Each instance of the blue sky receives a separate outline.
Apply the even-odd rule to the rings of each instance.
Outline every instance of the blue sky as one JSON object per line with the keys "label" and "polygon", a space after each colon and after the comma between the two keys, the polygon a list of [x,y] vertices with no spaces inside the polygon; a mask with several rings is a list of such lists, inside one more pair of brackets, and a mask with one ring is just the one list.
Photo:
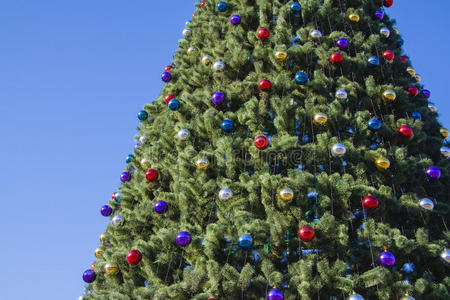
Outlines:
{"label": "blue sky", "polygon": [[[160,75],[164,66],[170,63],[185,23],[194,11],[193,0],[144,0],[122,1],[115,0],[77,1],[43,0],[36,1],[16,0],[0,0],[0,162],[0,202],[2,206],[0,221],[0,254],[2,269],[0,275],[1,299],[39,300],[76,299],[83,291],[82,273],[94,260],[94,250],[98,245],[98,237],[108,224],[108,219],[101,217],[98,209],[106,203],[119,184],[119,176],[125,164],[125,156],[133,151],[133,141],[138,123],[136,114],[142,106],[158,96],[161,89]],[[435,0],[432,6],[422,0],[397,1],[387,12],[398,21],[398,27],[405,40],[405,48],[438,107],[444,124],[450,126],[448,87],[450,68],[450,35],[445,34],[450,27],[450,2],[443,0]]]}

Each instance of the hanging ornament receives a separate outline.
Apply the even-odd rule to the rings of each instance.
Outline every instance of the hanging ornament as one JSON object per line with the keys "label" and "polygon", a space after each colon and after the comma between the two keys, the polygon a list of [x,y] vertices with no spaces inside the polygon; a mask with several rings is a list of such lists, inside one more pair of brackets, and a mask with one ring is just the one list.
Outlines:
{"label": "hanging ornament", "polygon": [[431,92],[429,90],[425,89],[420,92],[428,99],[431,97]]}
{"label": "hanging ornament", "polygon": [[384,0],[383,3],[384,6],[386,7],[390,7],[392,6],[394,1],[392,0]]}
{"label": "hanging ornament", "polygon": [[139,142],[141,145],[145,144],[146,140],[146,136],[144,135],[139,138]]}
{"label": "hanging ornament", "polygon": [[158,174],[159,175],[157,170],[153,169],[150,169],[146,171],[145,176],[147,180],[147,181],[151,182],[155,182],[158,178]]}
{"label": "hanging ornament", "polygon": [[159,201],[158,201],[154,204],[154,208],[155,212],[159,214],[163,214],[166,213],[168,206],[166,202],[161,200]]}
{"label": "hanging ornament", "polygon": [[349,300],[364,300],[364,298],[360,295],[355,293],[351,295],[348,299]]}
{"label": "hanging ornament", "polygon": [[136,265],[140,263],[142,259],[142,255],[140,251],[135,249],[129,252],[126,257],[127,260],[130,265]]}
{"label": "hanging ornament", "polygon": [[440,148],[440,150],[442,155],[447,158],[450,158],[450,148],[448,147],[444,147],[446,146]]}
{"label": "hanging ornament", "polygon": [[353,22],[359,22],[360,19],[359,15],[355,13],[351,13],[350,15],[349,13],[348,19]]}
{"label": "hanging ornament", "polygon": [[286,60],[287,58],[287,52],[283,50],[277,50],[274,55],[275,59],[279,62],[282,62]]}
{"label": "hanging ornament", "polygon": [[200,5],[202,8],[205,7],[205,6],[207,2],[208,1],[202,1]]}
{"label": "hanging ornament", "polygon": [[167,65],[164,69],[165,72],[170,72],[173,68],[173,66],[171,65]]}
{"label": "hanging ornament", "polygon": [[84,272],[82,276],[84,282],[89,283],[90,283],[94,282],[96,278],[96,274],[95,271],[89,269]]}
{"label": "hanging ornament", "polygon": [[121,215],[117,215],[113,217],[111,221],[111,224],[116,227],[117,226],[118,226],[122,224],[122,219]]}
{"label": "hanging ornament", "polygon": [[232,121],[230,120],[224,120],[221,125],[222,130],[227,133],[229,133],[233,131],[234,127],[234,125]]}
{"label": "hanging ornament", "polygon": [[445,263],[450,264],[450,249],[445,249],[441,254],[441,258]]}
{"label": "hanging ornament", "polygon": [[134,156],[130,154],[130,156],[129,154],[126,158],[126,163],[128,164],[132,162],[134,158]]}
{"label": "hanging ornament", "polygon": [[294,197],[294,192],[289,188],[283,188],[279,193],[279,200],[286,204],[291,203]]}
{"label": "hanging ornament", "polygon": [[373,195],[368,195],[363,199],[362,204],[364,208],[364,209],[368,210],[372,210],[378,208],[379,204],[379,203],[376,197],[372,196]]}
{"label": "hanging ornament", "polygon": [[121,182],[125,183],[126,182],[130,181],[131,179],[131,174],[128,172],[123,172],[120,177]]}
{"label": "hanging ornament", "polygon": [[414,77],[416,73],[415,69],[411,68],[413,67],[408,67],[406,70],[409,75],[413,77]]}
{"label": "hanging ornament", "polygon": [[213,70],[215,71],[219,71],[223,70],[224,67],[224,63],[221,61],[216,61],[213,65]]}
{"label": "hanging ornament", "polygon": [[195,164],[196,164],[196,166],[197,170],[204,171],[208,168],[209,164],[209,162],[207,158],[203,157],[197,160]]}
{"label": "hanging ornament", "polygon": [[94,254],[96,258],[98,258],[104,253],[105,247],[101,246],[103,247],[99,247],[95,249]]}
{"label": "hanging ornament", "polygon": [[105,241],[106,237],[106,235],[105,234],[101,234],[99,237],[100,243],[103,243]]}
{"label": "hanging ornament", "polygon": [[104,267],[104,271],[106,275],[111,276],[118,274],[119,270],[118,265],[114,262],[108,262],[110,263],[106,263]]}
{"label": "hanging ornament", "polygon": [[295,79],[296,83],[302,85],[306,84],[307,80],[308,82],[308,77],[306,73],[302,72],[300,72],[295,75]]}
{"label": "hanging ornament", "polygon": [[194,47],[190,47],[187,49],[187,53],[189,57],[190,56],[195,52],[196,52],[196,48]]}
{"label": "hanging ornament", "polygon": [[384,27],[383,26],[380,30],[380,34],[385,37],[388,38],[389,38],[389,37],[391,33],[389,29],[390,28]]}
{"label": "hanging ornament", "polygon": [[421,79],[421,75],[417,74],[414,76],[414,78],[416,82],[416,83],[420,83],[422,78]]}
{"label": "hanging ornament", "polygon": [[383,57],[384,57],[386,61],[391,62],[394,60],[395,56],[394,52],[390,50],[387,50],[383,52]]}
{"label": "hanging ornament", "polygon": [[338,89],[340,90],[337,90],[335,94],[336,98],[338,98],[340,100],[346,100],[348,96],[348,95],[347,91],[343,89]]}
{"label": "hanging ornament", "polygon": [[384,12],[379,10],[377,11],[376,11],[374,15],[375,17],[376,18],[380,20],[382,20],[384,17]]}
{"label": "hanging ornament", "polygon": [[345,38],[341,38],[337,40],[336,45],[338,47],[342,50],[346,49],[348,47],[349,43],[349,41]]}
{"label": "hanging ornament", "polygon": [[254,141],[255,147],[260,150],[262,150],[266,149],[269,145],[269,141],[267,137],[263,135],[259,136],[257,136]]}
{"label": "hanging ornament", "polygon": [[217,92],[212,95],[212,102],[217,106],[221,104],[224,100],[225,97],[223,93],[219,92]]}
{"label": "hanging ornament", "polygon": [[404,45],[404,41],[400,36],[397,40],[398,46],[401,47]]}
{"label": "hanging ornament", "polygon": [[406,293],[405,296],[400,299],[401,300],[415,300],[415,298],[414,298],[408,295],[410,294]]}
{"label": "hanging ornament", "polygon": [[275,288],[274,288],[270,290],[266,297],[267,300],[284,300],[284,296],[282,292],[279,290]]}
{"label": "hanging ornament", "polygon": [[445,128],[441,128],[440,131],[440,132],[442,139],[447,139],[449,136],[449,130]]}
{"label": "hanging ornament", "polygon": [[260,28],[257,33],[258,38],[263,41],[263,40],[267,39],[270,35],[270,33],[268,29],[264,28]]}
{"label": "hanging ornament", "polygon": [[113,210],[109,205],[105,205],[101,207],[101,212],[102,216],[107,217],[111,215],[113,211]]}
{"label": "hanging ornament", "polygon": [[239,236],[238,242],[239,246],[244,249],[249,249],[251,248],[253,244],[253,240],[251,236],[247,234],[246,234]]}
{"label": "hanging ornament", "polygon": [[339,52],[335,52],[330,55],[330,62],[333,64],[337,64],[342,63],[343,59],[342,53],[341,55]]}
{"label": "hanging ornament", "polygon": [[440,169],[434,166],[427,168],[426,171],[427,176],[431,179],[439,179],[441,177],[441,173]]}
{"label": "hanging ornament", "polygon": [[407,62],[408,62],[406,57],[404,56],[400,56],[400,59],[403,64],[407,64]]}
{"label": "hanging ornament", "polygon": [[298,232],[298,237],[304,242],[308,242],[312,240],[313,239],[315,235],[315,231],[314,230],[311,226],[307,225],[305,225],[300,228]]}
{"label": "hanging ornament", "polygon": [[387,170],[390,166],[390,162],[387,158],[383,157],[379,157],[375,162],[375,164],[377,168],[379,171],[383,171]]}
{"label": "hanging ornament", "polygon": [[143,110],[138,113],[138,118],[140,121],[144,121],[148,119],[148,113],[145,111]]}
{"label": "hanging ornament", "polygon": [[369,120],[368,124],[368,128],[373,131],[377,131],[381,128],[382,124],[381,121],[375,118],[374,118],[370,120]]}
{"label": "hanging ornament", "polygon": [[171,100],[170,100],[168,104],[168,108],[173,111],[177,111],[180,107],[180,103],[177,99],[173,99]]}
{"label": "hanging ornament", "polygon": [[230,189],[226,188],[222,188],[219,192],[218,196],[220,200],[227,200],[231,198],[232,196],[232,191]]}
{"label": "hanging ornament", "polygon": [[290,10],[294,13],[298,13],[300,12],[302,7],[301,7],[300,3],[296,2],[293,2],[290,6]]}
{"label": "hanging ornament", "polygon": [[179,232],[176,237],[176,243],[180,246],[184,247],[190,244],[191,240],[191,237],[189,233],[185,231],[181,231],[183,232]]}
{"label": "hanging ornament", "polygon": [[202,58],[202,63],[206,66],[208,66],[212,64],[212,60],[211,56],[207,55]]}
{"label": "hanging ornament", "polygon": [[121,196],[120,192],[116,192],[112,194],[112,199],[113,199],[118,203],[120,203],[121,197]]}
{"label": "hanging ornament", "polygon": [[413,86],[409,86],[411,87],[408,87],[408,91],[410,94],[410,95],[414,97],[418,95],[418,91],[417,87]]}
{"label": "hanging ornament", "polygon": [[437,113],[437,107],[431,104],[428,105],[429,110],[433,113]]}
{"label": "hanging ornament", "polygon": [[387,90],[383,93],[383,99],[386,101],[393,101],[395,100],[397,96],[395,91],[391,89]]}
{"label": "hanging ornament", "polygon": [[161,76],[162,81],[166,83],[169,83],[171,81],[172,77],[170,73],[168,72],[164,72]]}
{"label": "hanging ornament", "polygon": [[310,36],[314,39],[320,39],[322,36],[322,34],[320,30],[313,30],[310,34]]}
{"label": "hanging ornament", "polygon": [[422,115],[418,112],[413,112],[411,116],[414,120],[417,120],[421,121],[422,119]]}
{"label": "hanging ornament", "polygon": [[378,58],[379,57],[373,56],[372,56],[368,59],[368,63],[367,61],[369,67],[375,67],[379,66],[380,62]]}
{"label": "hanging ornament", "polygon": [[324,113],[318,113],[316,114],[315,114],[313,119],[315,124],[320,125],[325,125],[327,122],[327,115]]}
{"label": "hanging ornament", "polygon": [[238,15],[233,15],[232,17],[231,15],[230,21],[232,25],[236,26],[240,24],[241,22],[241,17]]}
{"label": "hanging ornament", "polygon": [[217,10],[220,12],[225,12],[227,9],[227,3],[223,1],[219,1],[221,2],[218,2],[217,6]]}
{"label": "hanging ornament", "polygon": [[411,127],[408,125],[403,125],[398,129],[398,133],[403,137],[411,137],[413,135],[413,131]]}
{"label": "hanging ornament", "polygon": [[186,129],[183,129],[179,130],[177,134],[177,138],[181,141],[182,141],[186,140],[189,136],[189,131]]}
{"label": "hanging ornament", "polygon": [[258,85],[261,91],[265,91],[266,92],[270,90],[272,85],[270,81],[268,79],[264,79],[260,81]]}
{"label": "hanging ornament", "polygon": [[151,163],[149,159],[147,158],[143,158],[140,163],[140,164],[143,169],[147,169],[150,168]]}
{"label": "hanging ornament", "polygon": [[336,145],[335,143],[331,149],[331,152],[332,156],[337,157],[341,157],[345,155],[347,150],[346,149],[345,145],[344,145],[341,143],[337,143]]}
{"label": "hanging ornament", "polygon": [[91,270],[95,270],[95,264],[96,266],[95,262],[91,264],[90,269]]}
{"label": "hanging ornament", "polygon": [[396,261],[396,259],[394,255],[390,252],[387,251],[385,247],[385,251],[380,254],[379,256],[379,260],[380,264],[384,267],[390,267],[394,265]]}
{"label": "hanging ornament", "polygon": [[424,198],[420,200],[419,205],[419,206],[425,210],[432,211],[434,210],[434,202],[430,199],[428,198]]}
{"label": "hanging ornament", "polygon": [[183,35],[186,39],[189,35],[190,37],[191,32],[192,31],[188,28],[185,28],[182,32]]}

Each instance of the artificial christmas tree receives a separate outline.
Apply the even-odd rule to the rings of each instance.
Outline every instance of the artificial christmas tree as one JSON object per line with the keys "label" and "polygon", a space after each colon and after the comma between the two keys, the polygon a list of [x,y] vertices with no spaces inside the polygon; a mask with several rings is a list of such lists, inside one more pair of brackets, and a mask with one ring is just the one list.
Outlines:
{"label": "artificial christmas tree", "polygon": [[429,101],[430,93],[419,84],[420,79],[401,49],[403,41],[382,9],[393,5],[393,1],[373,0],[210,0],[200,2],[179,46],[172,66],[165,68],[162,79],[166,84],[160,96],[137,115],[141,122],[139,142],[121,177],[122,185],[102,214],[112,217],[112,223],[102,235],[94,270],[87,270],[82,277],[89,283],[84,299],[387,299],[449,299],[450,271],[448,219],[450,207],[449,147],[442,141],[449,133],[438,124],[436,109]]}

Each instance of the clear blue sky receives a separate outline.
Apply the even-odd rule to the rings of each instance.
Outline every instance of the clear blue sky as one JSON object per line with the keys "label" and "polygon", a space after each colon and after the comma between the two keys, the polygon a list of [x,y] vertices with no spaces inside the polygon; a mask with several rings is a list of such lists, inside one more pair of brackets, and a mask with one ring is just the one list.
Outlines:
{"label": "clear blue sky", "polygon": [[[106,203],[119,184],[119,176],[125,164],[125,155],[132,153],[137,123],[136,113],[142,106],[158,96],[161,88],[160,75],[164,66],[170,63],[186,20],[190,19],[194,9],[194,0],[136,0],[130,1],[108,0],[79,0],[75,1],[47,0],[0,0],[0,202],[2,211],[0,215],[0,299],[51,300],[76,299],[83,291],[82,273],[94,260],[94,250],[99,243],[98,238],[108,224],[108,219],[101,217],[98,209]],[[397,19],[399,31],[404,35],[406,53],[412,57],[413,64],[421,75],[441,113],[441,122],[450,127],[449,79],[450,75],[450,17],[450,2],[445,0],[426,1],[412,0],[395,0],[394,7],[387,10],[389,14]]]}

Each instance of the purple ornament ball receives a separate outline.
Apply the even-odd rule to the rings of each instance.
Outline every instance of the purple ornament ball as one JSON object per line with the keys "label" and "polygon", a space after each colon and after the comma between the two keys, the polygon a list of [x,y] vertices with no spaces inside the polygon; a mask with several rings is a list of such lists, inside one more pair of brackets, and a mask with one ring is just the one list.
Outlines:
{"label": "purple ornament ball", "polygon": [[168,72],[164,72],[161,76],[162,81],[166,83],[170,82],[172,78],[171,74]]}
{"label": "purple ornament ball", "polygon": [[384,17],[384,12],[380,11],[376,11],[375,14],[374,14],[377,19],[382,20]]}
{"label": "purple ornament ball", "polygon": [[272,288],[267,295],[266,299],[269,300],[283,300],[284,298],[284,297],[283,293],[279,290],[275,288]]}
{"label": "purple ornament ball", "polygon": [[390,252],[386,251],[379,255],[379,260],[380,264],[384,267],[390,267],[394,265],[396,261],[396,259],[394,255]]}
{"label": "purple ornament ball", "polygon": [[336,42],[336,45],[342,50],[348,47],[349,43],[347,39],[343,38],[342,38],[340,39]]}
{"label": "purple ornament ball", "polygon": [[432,166],[426,170],[426,174],[427,174],[429,178],[435,179],[439,179],[441,176],[441,170],[438,168],[434,166]]}
{"label": "purple ornament ball", "polygon": [[225,97],[223,93],[217,92],[212,95],[212,101],[215,105],[219,105],[224,101],[224,97]]}
{"label": "purple ornament ball", "polygon": [[110,216],[112,213],[113,209],[108,205],[103,205],[105,206],[101,207],[101,214],[106,217]]}
{"label": "purple ornament ball", "polygon": [[96,273],[92,270],[89,269],[84,272],[82,277],[84,282],[89,283],[91,283],[95,281],[96,277]]}
{"label": "purple ornament ball", "polygon": [[421,91],[423,92],[422,93],[426,98],[430,98],[431,96],[431,92],[429,90],[425,89]]}
{"label": "purple ornament ball", "polygon": [[131,174],[128,172],[123,172],[120,176],[121,183],[122,182],[124,183],[131,180]]}
{"label": "purple ornament ball", "polygon": [[184,231],[177,233],[176,240],[177,244],[184,247],[185,246],[189,245],[191,241],[191,237],[189,233],[185,231]]}
{"label": "purple ornament ball", "polygon": [[232,25],[236,25],[235,26],[240,24],[241,22],[241,17],[238,15],[233,15],[232,17],[231,15],[230,21]]}
{"label": "purple ornament ball", "polygon": [[157,201],[154,206],[154,209],[156,213],[160,214],[164,214],[167,210],[167,203],[164,201]]}

